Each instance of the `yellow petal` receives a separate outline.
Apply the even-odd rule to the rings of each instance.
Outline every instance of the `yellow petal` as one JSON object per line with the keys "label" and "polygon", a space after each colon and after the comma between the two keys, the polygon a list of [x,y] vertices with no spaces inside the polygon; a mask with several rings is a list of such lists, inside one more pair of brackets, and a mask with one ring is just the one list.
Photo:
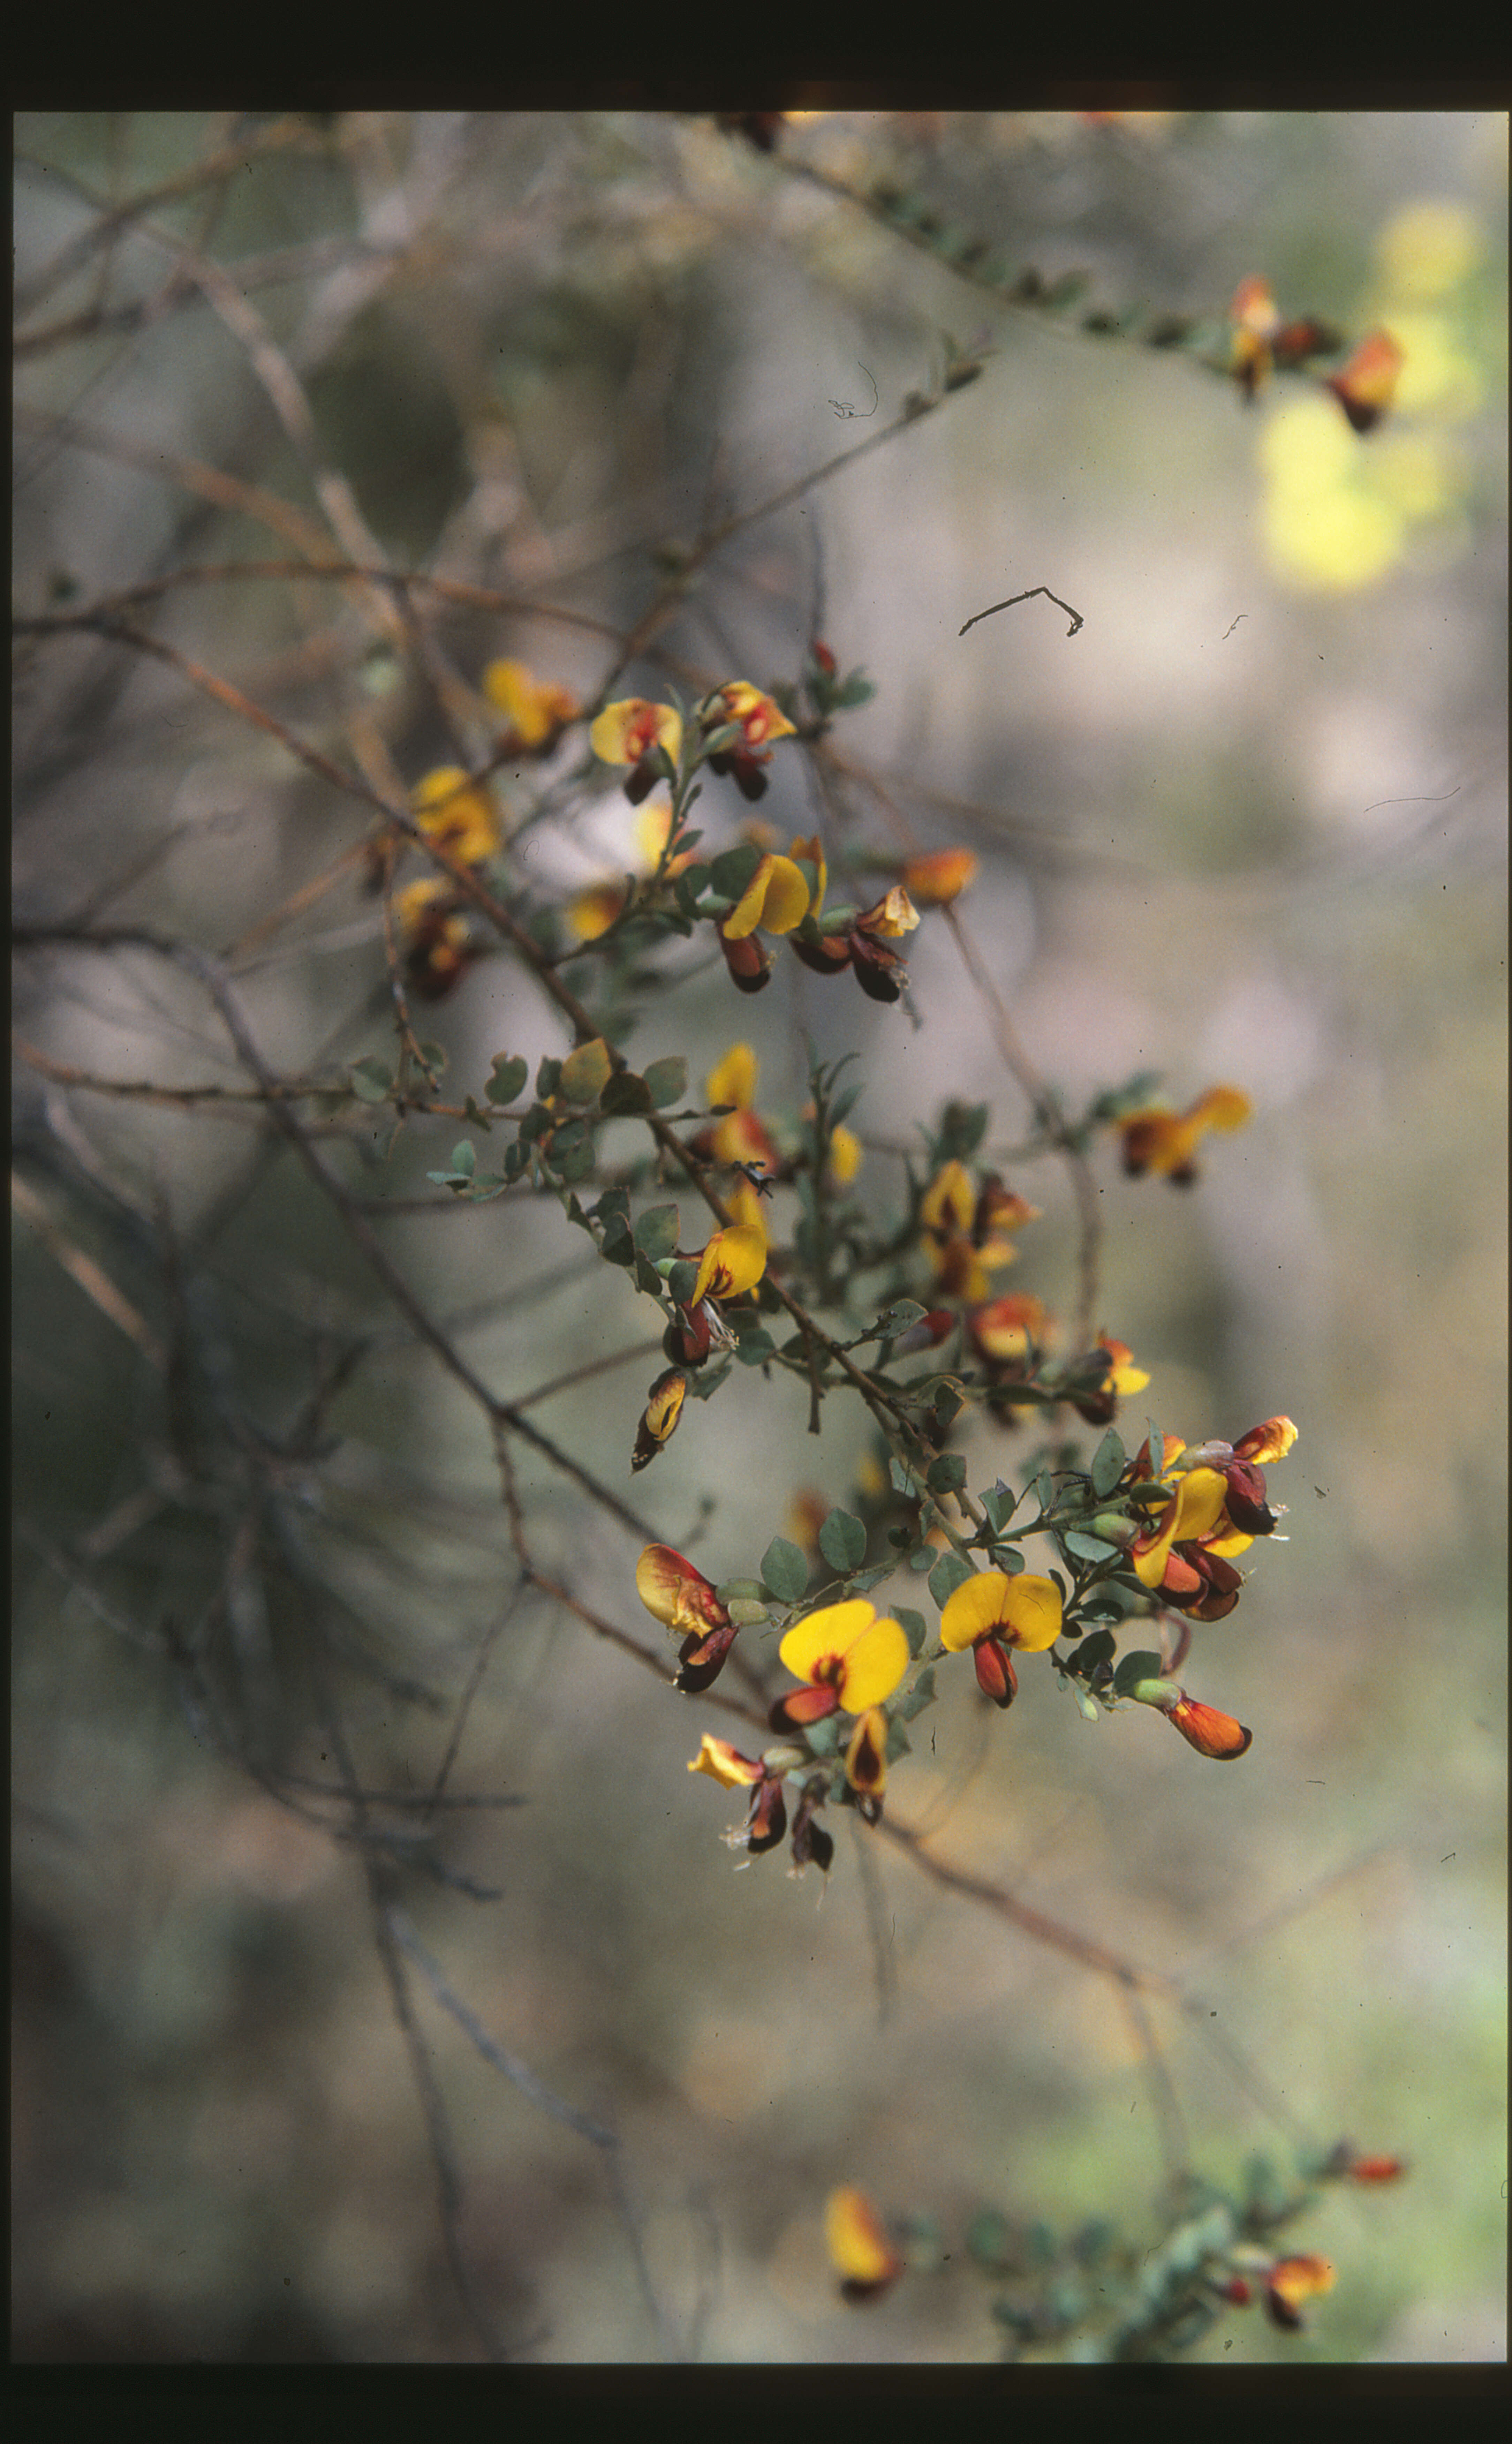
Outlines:
{"label": "yellow petal", "polygon": [[747,1110],[753,1106],[758,1063],[752,1048],[745,1043],[736,1043],[709,1074],[706,1085],[707,1099],[710,1105],[730,1104],[738,1110]]}
{"label": "yellow petal", "polygon": [[699,1755],[688,1764],[688,1771],[707,1774],[725,1787],[753,1784],[762,1778],[762,1767],[743,1757],[729,1743],[706,1733],[702,1738]]}
{"label": "yellow petal", "polygon": [[840,1703],[847,1713],[863,1713],[878,1706],[898,1688],[909,1666],[910,1651],[907,1637],[898,1621],[883,1617],[865,1629],[846,1651],[840,1687]]}
{"label": "yellow petal", "polygon": [[592,750],[603,762],[636,765],[655,744],[664,747],[674,764],[680,755],[682,733],[681,718],[673,708],[635,697],[607,705],[591,724],[589,735]]}
{"label": "yellow petal", "polygon": [[843,2186],[831,2194],[825,2208],[825,2241],[832,2263],[845,2280],[869,2285],[885,2283],[899,2271],[900,2261],[888,2240],[876,2209],[859,2190]]}
{"label": "yellow petal", "polygon": [[941,1639],[947,1651],[958,1652],[975,1644],[980,1638],[993,1633],[1026,1652],[1044,1651],[1060,1637],[1062,1621],[1061,1594],[1051,1580],[1028,1574],[1014,1576],[993,1570],[973,1575],[951,1594],[941,1616]]}
{"label": "yellow petal", "polygon": [[944,1165],[925,1193],[920,1209],[921,1222],[931,1231],[952,1230],[961,1233],[968,1231],[975,1210],[975,1192],[965,1165],[956,1158]]}
{"label": "yellow petal", "polygon": [[876,1619],[875,1606],[863,1599],[853,1599],[819,1609],[789,1628],[778,1651],[784,1666],[798,1677],[811,1681],[816,1665],[826,1657],[843,1657]]}
{"label": "yellow petal", "polygon": [[703,1251],[691,1303],[695,1307],[706,1296],[732,1297],[754,1286],[765,1269],[767,1249],[765,1232],[747,1226],[735,1226],[713,1234]]}
{"label": "yellow petal", "polygon": [[712,1585],[678,1551],[664,1545],[655,1544],[644,1548],[636,1564],[636,1580],[637,1595],[648,1611],[667,1627],[686,1632],[726,1625],[728,1617],[717,1600]]}
{"label": "yellow petal", "polygon": [[1214,1131],[1231,1131],[1245,1124],[1251,1118],[1252,1107],[1249,1098],[1235,1086],[1219,1084],[1208,1090],[1193,1107],[1189,1118]]}
{"label": "yellow petal", "polygon": [[854,1179],[860,1166],[863,1151],[859,1139],[841,1122],[831,1131],[829,1153],[829,1168],[831,1176],[837,1185],[844,1186]]}

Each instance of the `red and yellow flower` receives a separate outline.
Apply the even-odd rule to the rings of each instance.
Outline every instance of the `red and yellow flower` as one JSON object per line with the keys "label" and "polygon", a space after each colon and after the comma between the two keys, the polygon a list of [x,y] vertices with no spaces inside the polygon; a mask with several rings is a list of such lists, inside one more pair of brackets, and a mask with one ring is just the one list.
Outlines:
{"label": "red and yellow flower", "polygon": [[1273,345],[1282,323],[1269,282],[1259,276],[1248,276],[1240,283],[1231,301],[1229,315],[1231,329],[1230,368],[1246,399],[1252,399],[1270,372],[1274,360]]}
{"label": "red and yellow flower", "polygon": [[1239,1128],[1251,1118],[1252,1105],[1242,1090],[1223,1083],[1208,1090],[1184,1114],[1151,1106],[1125,1116],[1119,1122],[1125,1172],[1134,1177],[1149,1173],[1170,1178],[1176,1185],[1189,1185],[1197,1176],[1194,1152],[1202,1138],[1210,1131],[1226,1132]]}
{"label": "red and yellow flower", "polygon": [[1053,1580],[1025,1573],[1011,1576],[999,1570],[972,1574],[949,1597],[941,1617],[941,1643],[949,1653],[972,1649],[978,1685],[1000,1708],[1010,1706],[1017,1692],[1017,1678],[1009,1649],[1014,1646],[1025,1652],[1047,1651],[1061,1633],[1062,1595]]}
{"label": "red and yellow flower", "polygon": [[676,1685],[690,1694],[707,1688],[719,1674],[740,1628],[719,1600],[712,1583],[678,1552],[666,1545],[652,1544],[643,1550],[636,1566],[636,1581],[638,1597],[651,1615],[671,1630],[683,1633]]}
{"label": "red and yellow flower", "polygon": [[733,1845],[745,1848],[758,1856],[780,1843],[787,1827],[782,1771],[771,1772],[763,1761],[747,1758],[728,1742],[705,1733],[698,1755],[689,1763],[688,1771],[706,1774],[724,1787],[751,1787],[752,1796],[744,1832],[729,1836]]}
{"label": "red and yellow flower", "polygon": [[911,1659],[907,1637],[897,1620],[878,1617],[870,1602],[857,1598],[819,1609],[789,1628],[778,1649],[784,1665],[806,1685],[776,1702],[768,1717],[775,1731],[795,1731],[841,1711],[862,1716],[882,1706],[901,1683]]}
{"label": "red and yellow flower", "polygon": [[[589,885],[569,903],[566,916],[578,939],[585,942],[599,938],[620,916],[635,890],[634,882],[628,888],[623,874]],[[646,879],[661,868],[661,879],[671,880],[693,861],[694,851],[683,851],[661,866],[673,818],[670,802],[641,805],[636,817],[636,874]]]}
{"label": "red and yellow flower", "polygon": [[831,2193],[825,2208],[825,2239],[830,2259],[841,2278],[841,2295],[848,2302],[856,2305],[880,2296],[904,2271],[904,2260],[892,2245],[878,2213],[865,2194],[852,2186],[843,2186]]}
{"label": "red and yellow flower", "polygon": [[402,942],[407,979],[412,989],[426,1000],[439,1000],[452,990],[475,954],[467,918],[449,880],[434,877],[412,884],[396,895],[395,909]]}
{"label": "red and yellow flower", "polygon": [[964,1163],[955,1158],[944,1164],[925,1192],[919,1211],[925,1245],[939,1291],[945,1296],[976,1306],[987,1297],[988,1273],[1015,1260],[1017,1250],[1009,1240],[997,1235],[998,1228],[1013,1228],[1037,1216],[1038,1211],[994,1177],[978,1193]]}
{"label": "red and yellow flower", "polygon": [[1041,1299],[1031,1293],[1008,1294],[974,1310],[968,1319],[968,1332],[978,1354],[990,1369],[1022,1372],[1036,1361],[1053,1339],[1054,1324]]}
{"label": "red and yellow flower", "polygon": [[1291,1419],[1279,1416],[1249,1431],[1233,1445],[1215,1439],[1189,1453],[1176,1437],[1164,1437],[1160,1460],[1152,1461],[1149,1444],[1143,1445],[1131,1469],[1132,1481],[1168,1475],[1183,1463],[1173,1498],[1129,1548],[1129,1559],[1140,1581],[1174,1608],[1207,1621],[1232,1611],[1242,1581],[1230,1563],[1259,1536],[1274,1532],[1277,1516],[1268,1504],[1261,1465],[1286,1455],[1298,1436]]}
{"label": "red and yellow flower", "polygon": [[728,683],[707,699],[700,712],[705,730],[711,733],[736,726],[741,738],[715,750],[708,758],[711,769],[720,775],[733,777],[746,799],[754,802],[764,794],[767,786],[766,767],[771,743],[796,734],[795,727],[770,696],[744,681]]}
{"label": "red and yellow flower", "polygon": [[752,1287],[765,1272],[767,1253],[765,1229],[749,1224],[732,1226],[715,1232],[701,1252],[698,1272],[690,1305],[695,1308],[708,1297],[722,1299],[736,1296]]}
{"label": "red and yellow flower", "polygon": [[483,692],[492,705],[505,715],[508,727],[501,743],[532,753],[548,753],[567,724],[576,718],[581,708],[573,692],[557,683],[537,681],[527,664],[510,659],[490,661],[483,675]]}
{"label": "red and yellow flower", "polygon": [[1357,433],[1369,432],[1392,403],[1405,359],[1403,349],[1385,330],[1375,330],[1364,337],[1342,368],[1326,381],[1326,386],[1338,400],[1353,429]]}
{"label": "red and yellow flower", "polygon": [[1103,1334],[1099,1342],[1099,1348],[1111,1361],[1106,1375],[1096,1390],[1076,1398],[1072,1404],[1087,1423],[1106,1425],[1112,1421],[1118,1400],[1147,1387],[1151,1379],[1148,1373],[1134,1363],[1132,1351],[1127,1344]]}
{"label": "red and yellow flower", "polygon": [[589,741],[594,752],[604,762],[633,767],[624,789],[634,805],[641,802],[660,779],[668,778],[668,764],[675,770],[681,755],[683,732],[682,719],[673,708],[641,698],[617,700],[603,708],[590,727]]}
{"label": "red and yellow flower", "polygon": [[451,766],[433,768],[413,789],[410,805],[424,836],[449,849],[465,863],[477,864],[496,853],[501,838],[498,812],[487,791],[461,768]]}
{"label": "red and yellow flower", "polygon": [[640,1419],[631,1463],[633,1472],[638,1472],[655,1457],[676,1429],[687,1394],[688,1377],[675,1367],[659,1376],[650,1389],[646,1406]]}
{"label": "red and yellow flower", "polygon": [[1301,2305],[1315,2298],[1328,2294],[1336,2284],[1336,2270],[1331,2261],[1319,2255],[1306,2254],[1282,2258],[1271,2267],[1266,2284],[1265,2300],[1272,2322],[1284,2330],[1295,2331],[1302,2325]]}

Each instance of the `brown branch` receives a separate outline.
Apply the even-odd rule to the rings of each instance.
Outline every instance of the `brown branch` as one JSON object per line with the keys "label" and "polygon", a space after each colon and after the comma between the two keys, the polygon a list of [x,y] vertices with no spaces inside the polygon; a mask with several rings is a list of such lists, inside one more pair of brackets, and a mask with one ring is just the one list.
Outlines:
{"label": "brown branch", "polygon": [[1139,1969],[1095,1939],[1082,1935],[1016,1898],[997,1885],[936,1858],[925,1845],[925,1839],[916,1830],[887,1815],[877,1829],[903,1849],[923,1873],[943,1888],[971,1899],[1045,1947],[1058,1952],[1127,1990],[1172,1994],[1178,1991],[1175,1981],[1161,1972]]}
{"label": "brown branch", "polygon": [[104,1270],[59,1228],[30,1186],[12,1170],[9,1194],[14,1211],[29,1225],[47,1250],[105,1316],[135,1343],[157,1372],[167,1372],[168,1349],[129,1299],[119,1289]]}

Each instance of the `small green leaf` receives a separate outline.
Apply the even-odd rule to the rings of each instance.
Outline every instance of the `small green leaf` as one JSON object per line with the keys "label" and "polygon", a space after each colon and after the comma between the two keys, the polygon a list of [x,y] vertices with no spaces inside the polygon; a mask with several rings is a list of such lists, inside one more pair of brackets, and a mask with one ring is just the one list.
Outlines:
{"label": "small green leaf", "polygon": [[775,1537],[769,1545],[762,1560],[761,1574],[765,1585],[780,1602],[789,1605],[798,1602],[806,1591],[809,1573],[808,1563],[800,1548],[784,1538]]}
{"label": "small green leaf", "polygon": [[858,1568],[864,1560],[867,1541],[865,1527],[859,1519],[841,1509],[836,1509],[829,1513],[818,1532],[821,1552],[838,1573],[844,1574]]}
{"label": "small green leaf", "polygon": [[[927,1637],[927,1627],[923,1616],[910,1607],[895,1605],[890,1609],[908,1638],[911,1655],[915,1657],[922,1652]],[[925,1678],[930,1679],[932,1693],[932,1677],[931,1674],[921,1676],[920,1686]]]}
{"label": "small green leaf", "polygon": [[1092,1563],[1101,1562],[1112,1558],[1120,1548],[1081,1530],[1066,1530],[1060,1538],[1068,1554]]}
{"label": "small green leaf", "polygon": [[571,1144],[564,1150],[554,1152],[551,1157],[552,1166],[562,1182],[581,1181],[590,1176],[595,1166],[596,1155],[591,1139]]}
{"label": "small green leaf", "polygon": [[392,1073],[381,1060],[371,1056],[352,1065],[349,1073],[352,1089],[359,1099],[370,1105],[384,1102],[391,1093],[395,1083]]}
{"label": "small green leaf", "polygon": [[418,1049],[422,1061],[430,1070],[439,1075],[445,1071],[448,1057],[444,1047],[433,1042],[419,1042]]}
{"label": "small green leaf", "polygon": [[1011,1489],[1004,1485],[1001,1480],[981,1495],[982,1507],[995,1534],[1000,1533],[1013,1513],[1017,1499]]}
{"label": "small green leaf", "polygon": [[679,1259],[673,1262],[666,1279],[666,1288],[673,1303],[680,1305],[691,1304],[697,1281],[698,1266],[689,1259]]}
{"label": "small green leaf", "polygon": [[530,1146],[528,1141],[522,1137],[506,1148],[504,1158],[504,1173],[507,1180],[512,1182],[520,1177],[527,1168],[530,1157]]}
{"label": "small green leaf", "polygon": [[526,1084],[528,1065],[516,1053],[493,1053],[493,1072],[483,1091],[489,1102],[511,1102]]}
{"label": "small green leaf", "polygon": [[537,1098],[544,1102],[558,1091],[562,1063],[559,1059],[544,1057],[539,1064],[536,1075],[535,1091]]}
{"label": "small green leaf", "polygon": [[1116,1639],[1108,1630],[1097,1630],[1084,1637],[1078,1646],[1073,1659],[1077,1672],[1084,1676],[1099,1666],[1112,1660],[1116,1653]]}
{"label": "small green leaf", "polygon": [[896,1707],[896,1714],[905,1721],[912,1720],[935,1699],[934,1668],[931,1664],[921,1672],[913,1687]]}
{"label": "small green leaf", "polygon": [[1037,1502],[1042,1514],[1048,1512],[1054,1505],[1054,1485],[1048,1471],[1042,1469],[1035,1477],[1029,1490]]}
{"label": "small green leaf", "polygon": [[679,1213],[676,1204],[667,1204],[645,1210],[636,1217],[634,1230],[635,1246],[653,1262],[672,1254],[676,1246],[679,1233]]}
{"label": "small green leaf", "polygon": [[1135,1652],[1124,1656],[1120,1660],[1114,1675],[1114,1688],[1119,1695],[1127,1694],[1133,1687],[1142,1681],[1160,1679],[1163,1672],[1163,1660],[1158,1653]]}
{"label": "small green leaf", "polygon": [[636,1287],[642,1292],[654,1298],[660,1306],[666,1287],[660,1276],[644,1256],[637,1250],[635,1255],[634,1266]]}
{"label": "small green leaf", "polygon": [[652,1063],[644,1074],[644,1082],[653,1108],[660,1110],[669,1108],[682,1099],[687,1091],[687,1062],[681,1055],[670,1057]]}
{"label": "small green leaf", "polygon": [[1126,1464],[1125,1448],[1116,1431],[1110,1427],[1101,1439],[1091,1464],[1091,1479],[1094,1490],[1099,1496],[1107,1496],[1116,1485]]}
{"label": "small green leaf", "polygon": [[688,1396],[698,1400],[707,1400],[714,1394],[730,1375],[732,1361],[728,1357],[719,1361],[706,1364],[691,1373],[688,1379]]}
{"label": "small green leaf", "polygon": [[741,1363],[752,1367],[765,1363],[776,1355],[776,1346],[768,1333],[763,1327],[753,1331],[741,1334],[735,1355]]}
{"label": "small green leaf", "polygon": [[453,1147],[451,1159],[452,1171],[470,1178],[474,1171],[476,1160],[476,1150],[471,1140],[461,1140]]}
{"label": "small green leaf", "polygon": [[604,1086],[599,1099],[601,1110],[606,1117],[641,1116],[652,1109],[652,1098],[645,1081],[633,1072],[625,1071],[612,1076]]}
{"label": "small green leaf", "polygon": [[715,858],[710,867],[710,883],[714,892],[735,902],[740,898],[754,876],[761,861],[762,851],[754,842],[744,842]]}
{"label": "small green leaf", "polygon": [[871,1333],[863,1338],[882,1341],[897,1338],[924,1317],[927,1311],[918,1302],[905,1298],[892,1303],[878,1316]]}
{"label": "small green leaf", "polygon": [[931,1462],[927,1472],[926,1481],[929,1491],[936,1494],[957,1491],[965,1487],[967,1473],[966,1461],[960,1453],[947,1453]]}
{"label": "small green leaf", "polygon": [[599,1099],[613,1074],[608,1046],[603,1038],[599,1037],[579,1046],[561,1063],[559,1090],[571,1103],[588,1106]]}
{"label": "small green leaf", "polygon": [[930,1574],[929,1587],[937,1606],[942,1609],[955,1590],[973,1575],[971,1565],[959,1554],[952,1550],[945,1553],[936,1561]]}

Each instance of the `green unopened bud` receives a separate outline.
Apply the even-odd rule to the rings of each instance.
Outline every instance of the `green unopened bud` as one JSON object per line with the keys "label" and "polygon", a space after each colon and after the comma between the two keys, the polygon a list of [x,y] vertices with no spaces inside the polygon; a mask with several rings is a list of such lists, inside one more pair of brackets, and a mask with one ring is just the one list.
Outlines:
{"label": "green unopened bud", "polygon": [[769,1774],[777,1775],[800,1769],[811,1762],[811,1754],[808,1749],[796,1746],[790,1743],[777,1743],[762,1751],[761,1762]]}
{"label": "green unopened bud", "polygon": [[735,1598],[728,1602],[726,1607],[732,1621],[742,1628],[768,1619],[768,1607],[766,1603],[750,1598]]}
{"label": "green unopened bud", "polygon": [[1159,1708],[1167,1709],[1179,1702],[1184,1693],[1179,1683],[1164,1678],[1142,1679],[1121,1693],[1136,1702]]}
{"label": "green unopened bud", "polygon": [[760,1580],[747,1577],[725,1581],[718,1583],[715,1590],[719,1601],[728,1607],[737,1601],[744,1600],[762,1602],[765,1610],[765,1587]]}
{"label": "green unopened bud", "polygon": [[1117,1512],[1100,1512],[1091,1520],[1089,1532],[1108,1543],[1122,1547],[1132,1545],[1142,1531],[1141,1525]]}

